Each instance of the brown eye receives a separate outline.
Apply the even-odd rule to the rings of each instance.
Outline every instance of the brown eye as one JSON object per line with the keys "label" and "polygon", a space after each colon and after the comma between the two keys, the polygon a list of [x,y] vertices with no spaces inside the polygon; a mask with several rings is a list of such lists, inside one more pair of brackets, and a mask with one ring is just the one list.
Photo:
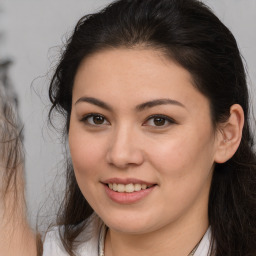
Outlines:
{"label": "brown eye", "polygon": [[86,124],[88,124],[94,126],[108,125],[110,124],[103,115],[97,114],[89,114],[84,117],[83,117],[81,121],[85,123]]}
{"label": "brown eye", "polygon": [[166,119],[160,117],[156,117],[153,119],[154,125],[158,126],[162,126],[165,125],[166,121]]}
{"label": "brown eye", "polygon": [[93,116],[93,123],[99,125],[104,123],[105,119],[104,117],[100,116]]}
{"label": "brown eye", "polygon": [[151,116],[147,119],[143,125],[143,126],[160,127],[158,128],[166,127],[168,126],[176,123],[173,119],[167,116],[163,115],[154,115],[152,116]]}

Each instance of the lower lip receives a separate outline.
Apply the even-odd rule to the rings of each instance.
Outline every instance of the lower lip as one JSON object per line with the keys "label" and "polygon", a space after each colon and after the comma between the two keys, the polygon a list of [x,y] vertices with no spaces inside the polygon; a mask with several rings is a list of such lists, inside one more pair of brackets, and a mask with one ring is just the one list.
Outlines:
{"label": "lower lip", "polygon": [[120,204],[130,204],[135,203],[141,200],[151,193],[154,190],[155,186],[155,185],[149,188],[142,190],[129,193],[121,192],[117,192],[112,190],[107,186],[109,185],[104,185],[106,193],[111,200]]}

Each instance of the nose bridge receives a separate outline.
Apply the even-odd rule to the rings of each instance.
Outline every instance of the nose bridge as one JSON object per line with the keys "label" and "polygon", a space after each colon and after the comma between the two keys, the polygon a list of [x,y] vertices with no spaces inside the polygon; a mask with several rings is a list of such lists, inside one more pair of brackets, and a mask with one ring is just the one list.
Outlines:
{"label": "nose bridge", "polygon": [[125,168],[131,164],[136,165],[140,165],[143,161],[143,154],[141,149],[139,145],[138,137],[138,133],[135,128],[135,127],[127,123],[123,123],[123,124],[116,126],[113,130],[107,154],[107,159],[108,163],[112,164],[119,168]]}

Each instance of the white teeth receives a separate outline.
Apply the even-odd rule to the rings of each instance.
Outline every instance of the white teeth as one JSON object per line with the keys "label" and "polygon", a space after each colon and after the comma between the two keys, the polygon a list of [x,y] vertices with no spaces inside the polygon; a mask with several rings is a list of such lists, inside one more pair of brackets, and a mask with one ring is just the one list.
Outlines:
{"label": "white teeth", "polygon": [[116,191],[117,191],[117,184],[114,183],[113,186],[113,190]]}
{"label": "white teeth", "polygon": [[147,187],[147,185],[143,184],[142,183],[142,187],[141,185],[142,189],[146,189]]}
{"label": "white teeth", "polygon": [[132,184],[127,184],[125,187],[125,192],[129,192],[128,193],[134,192],[134,185]]}
{"label": "white teeth", "polygon": [[136,191],[140,191],[142,189],[142,185],[140,184],[135,184],[134,189]]}
{"label": "white teeth", "polygon": [[125,185],[123,184],[118,184],[117,187],[117,191],[120,192],[125,192]]}
{"label": "white teeth", "polygon": [[131,193],[133,192],[147,189],[149,187],[145,184],[131,184],[133,183],[125,185],[123,184],[109,183],[108,186],[111,190],[113,190],[117,192],[122,192]]}

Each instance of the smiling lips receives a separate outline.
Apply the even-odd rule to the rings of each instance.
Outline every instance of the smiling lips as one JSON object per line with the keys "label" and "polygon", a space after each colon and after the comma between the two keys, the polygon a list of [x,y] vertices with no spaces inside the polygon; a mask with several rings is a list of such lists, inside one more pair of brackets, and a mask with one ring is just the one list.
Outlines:
{"label": "smiling lips", "polygon": [[110,199],[120,204],[128,204],[135,203],[140,200],[144,198],[152,192],[156,186],[156,184],[146,182],[141,180],[135,179],[128,179],[122,180],[124,179],[113,178],[115,179],[110,179],[103,182],[103,184],[105,188],[106,193]]}
{"label": "smiling lips", "polygon": [[108,187],[112,190],[116,192],[122,192],[131,193],[136,192],[147,189],[148,188],[154,186],[152,185],[148,186],[147,184],[132,184],[132,183],[124,185],[126,184],[124,184],[108,183]]}

